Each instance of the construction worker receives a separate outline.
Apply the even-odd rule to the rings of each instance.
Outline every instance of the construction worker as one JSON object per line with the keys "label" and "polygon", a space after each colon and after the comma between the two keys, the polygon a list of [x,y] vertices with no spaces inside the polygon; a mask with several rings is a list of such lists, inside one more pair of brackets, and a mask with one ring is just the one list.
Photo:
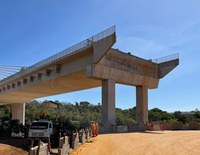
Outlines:
{"label": "construction worker", "polygon": [[99,128],[98,123],[96,121],[95,126],[96,126],[95,135],[98,136],[98,132]]}
{"label": "construction worker", "polygon": [[92,135],[92,137],[95,137],[97,135],[95,133],[96,129],[95,122],[93,120],[91,123]]}
{"label": "construction worker", "polygon": [[153,131],[154,129],[154,124],[152,120],[151,119],[150,126],[150,130]]}

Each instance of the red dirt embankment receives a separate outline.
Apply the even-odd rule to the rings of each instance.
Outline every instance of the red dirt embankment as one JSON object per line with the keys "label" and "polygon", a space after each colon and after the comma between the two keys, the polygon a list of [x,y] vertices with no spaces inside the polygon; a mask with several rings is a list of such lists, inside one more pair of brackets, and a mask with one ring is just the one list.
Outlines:
{"label": "red dirt embankment", "polygon": [[28,155],[28,152],[23,150],[24,149],[22,149],[15,147],[5,144],[0,144],[0,155]]}

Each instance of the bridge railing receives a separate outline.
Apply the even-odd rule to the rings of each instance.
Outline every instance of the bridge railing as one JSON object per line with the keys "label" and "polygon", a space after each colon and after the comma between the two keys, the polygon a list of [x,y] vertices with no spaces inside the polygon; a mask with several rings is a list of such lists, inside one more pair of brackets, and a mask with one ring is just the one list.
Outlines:
{"label": "bridge railing", "polygon": [[158,64],[165,62],[171,61],[174,60],[179,59],[179,53],[177,53],[175,54],[170,55],[163,57],[161,57],[156,59],[152,59],[151,61]]}
{"label": "bridge railing", "polygon": [[47,66],[47,65],[55,62],[61,59],[62,59],[67,56],[75,53],[80,50],[84,48],[90,47],[94,41],[95,42],[96,42],[111,35],[115,33],[115,26],[113,26],[109,28],[87,39],[72,46],[60,52],[45,59],[35,64],[21,70],[21,71],[14,74],[10,76],[5,78],[5,79],[0,80],[0,83],[4,82],[13,78],[14,77],[19,77],[32,72],[33,71],[38,69],[39,68]]}
{"label": "bridge railing", "polygon": [[31,66],[26,68],[24,71],[33,71],[31,70],[36,69],[54,62],[68,55],[73,53],[74,52],[84,48],[92,45],[93,42],[96,42],[111,35],[115,32],[115,26],[113,26],[87,39],[72,46],[52,56],[48,57],[48,58],[41,61]]}
{"label": "bridge railing", "polygon": [[4,65],[0,65],[0,80],[3,79],[7,78],[5,77],[9,77],[9,76],[14,74],[20,71],[22,67],[20,66],[12,66]]}

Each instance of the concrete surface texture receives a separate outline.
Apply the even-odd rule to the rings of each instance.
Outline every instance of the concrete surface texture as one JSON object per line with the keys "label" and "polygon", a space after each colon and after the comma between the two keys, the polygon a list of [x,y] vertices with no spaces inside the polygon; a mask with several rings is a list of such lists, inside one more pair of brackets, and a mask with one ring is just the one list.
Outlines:
{"label": "concrete surface texture", "polygon": [[[102,83],[102,112],[103,110],[102,117],[102,123],[104,124],[108,123],[114,125],[115,125],[115,81],[111,80],[103,80]],[[107,122],[108,121],[110,122]]]}
{"label": "concrete surface texture", "polygon": [[146,129],[148,124],[148,91],[146,87],[144,86],[137,86],[136,89],[136,108],[137,106],[136,111],[136,121],[137,119],[139,129]]}
{"label": "concrete surface texture", "polygon": [[14,119],[18,119],[20,123],[23,123],[21,124],[25,125],[25,103],[21,103],[23,104],[12,104],[12,118]]}
{"label": "concrete surface texture", "polygon": [[[150,60],[146,60],[123,52],[117,49],[112,49],[113,44],[116,42],[116,34],[114,32],[100,39],[91,41],[85,46],[73,52],[56,59],[48,59],[38,63],[26,69],[22,70],[18,73],[1,81],[0,82],[0,104],[21,104],[37,98],[70,92],[102,86],[103,94],[102,102],[103,108],[102,114],[103,118],[103,123],[107,122],[111,125],[115,123],[115,83],[125,84],[137,87],[137,113],[138,123],[141,129],[145,129],[145,125],[148,120],[148,104],[147,89],[154,89],[158,87],[159,79],[163,77],[177,66],[179,62],[178,58],[157,64]],[[17,116],[15,111],[13,114],[14,118],[19,118],[23,122],[22,116]],[[57,58],[60,55],[56,55]]]}
{"label": "concrete surface texture", "polygon": [[200,148],[199,150],[200,142],[200,136],[199,131],[166,131],[162,132],[150,132],[132,133],[110,134],[100,135],[96,138],[92,138],[90,143],[86,143],[81,146],[70,154],[73,155],[196,155],[200,154]]}

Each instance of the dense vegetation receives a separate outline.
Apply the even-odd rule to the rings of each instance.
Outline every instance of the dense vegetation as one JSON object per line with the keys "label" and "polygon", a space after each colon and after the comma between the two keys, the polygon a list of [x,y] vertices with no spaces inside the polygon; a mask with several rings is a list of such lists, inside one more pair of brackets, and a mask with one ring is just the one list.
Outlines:
{"label": "dense vegetation", "polygon": [[[100,124],[101,118],[101,113],[102,109],[100,104],[96,105],[93,105],[88,102],[82,102],[73,104],[69,103],[62,103],[58,101],[54,101],[58,104],[57,108],[44,108],[47,101],[42,102],[34,101],[30,101],[32,102],[26,104],[26,125],[29,126],[33,120],[35,120],[39,119],[40,110],[41,111],[45,112],[46,118],[54,121],[55,122],[64,122],[69,124],[76,128],[84,128],[89,126],[91,120],[98,121]],[[163,111],[157,108],[156,108],[149,110],[149,120],[156,121],[166,120],[168,124],[169,123],[175,120],[180,121],[184,124],[186,124],[190,121],[196,121],[200,122],[200,111],[197,109],[193,111],[185,113],[178,111],[177,111],[173,113],[169,113],[165,111]],[[119,108],[116,108],[116,121],[117,125],[125,125],[132,126],[136,124],[136,107],[131,108],[123,110]],[[0,106],[0,129],[8,129],[11,121],[11,106],[9,105],[2,105],[4,106]]]}

